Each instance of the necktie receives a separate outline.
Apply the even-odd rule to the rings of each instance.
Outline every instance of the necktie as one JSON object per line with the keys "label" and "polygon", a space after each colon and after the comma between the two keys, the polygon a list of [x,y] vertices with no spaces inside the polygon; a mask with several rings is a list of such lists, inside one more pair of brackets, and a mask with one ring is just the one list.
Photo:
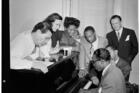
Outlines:
{"label": "necktie", "polygon": [[119,41],[120,38],[120,34],[118,30],[117,35]]}
{"label": "necktie", "polygon": [[91,43],[90,52],[90,57],[92,58],[93,53],[94,49],[92,44]]}

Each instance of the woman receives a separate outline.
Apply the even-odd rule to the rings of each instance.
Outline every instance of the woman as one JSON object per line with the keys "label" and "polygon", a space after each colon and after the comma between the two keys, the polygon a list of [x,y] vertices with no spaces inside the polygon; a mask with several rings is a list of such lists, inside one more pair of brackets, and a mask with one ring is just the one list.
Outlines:
{"label": "woman", "polygon": [[59,31],[60,25],[61,27],[62,19],[63,19],[62,16],[61,16],[57,13],[53,13],[49,15],[43,22],[45,23],[49,23],[51,27],[52,37],[51,36],[52,40],[52,48],[55,48],[57,44],[57,41],[61,41],[60,40],[62,36],[63,31]]}
{"label": "woman", "polygon": [[78,29],[78,28],[80,24],[80,21],[78,19],[71,17],[66,17],[64,21],[64,26],[65,30],[60,41],[60,45],[61,47],[66,46],[72,47],[72,51],[79,51],[79,46],[80,42],[79,44],[80,37],[80,35]]}

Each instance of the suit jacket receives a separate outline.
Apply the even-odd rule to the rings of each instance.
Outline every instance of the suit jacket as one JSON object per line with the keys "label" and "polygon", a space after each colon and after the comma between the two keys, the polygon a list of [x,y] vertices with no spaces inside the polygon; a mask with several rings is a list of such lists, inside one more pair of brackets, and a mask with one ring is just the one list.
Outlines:
{"label": "suit jacket", "polygon": [[135,32],[133,30],[125,28],[123,28],[122,34],[119,41],[118,42],[117,36],[115,32],[116,31],[113,31],[107,34],[107,36],[106,36],[108,40],[109,45],[114,47],[118,49],[118,55],[122,58],[128,62],[129,62],[130,66],[131,64],[131,63],[137,54],[138,52],[138,43]]}
{"label": "suit jacket", "polygon": [[129,64],[127,63],[129,62],[127,62],[121,58],[119,58],[119,60],[117,64],[116,65],[119,69],[120,67],[120,69],[122,72],[125,78],[128,76],[131,70],[131,68]]}
{"label": "suit jacket", "polygon": [[110,65],[110,66],[102,77],[100,85],[102,89],[102,92],[100,93],[126,93],[126,89],[124,77],[120,69],[118,68],[113,64]]}
{"label": "suit jacket", "polygon": [[[79,65],[80,69],[87,69],[88,71],[88,66],[90,59],[91,61],[90,52],[91,44],[84,38],[86,37],[82,37],[80,41],[81,44],[80,49],[79,61]],[[107,44],[108,44],[107,39],[103,38],[104,37],[97,36],[98,40],[97,50],[99,48],[105,48]],[[93,49],[92,54],[94,51]]]}
{"label": "suit jacket", "polygon": [[99,89],[100,88],[101,88],[101,92],[100,93],[126,93],[126,89],[124,77],[120,69],[118,67],[117,68],[115,64],[111,64],[110,66],[106,71],[102,77],[101,80],[100,85],[99,83],[99,88],[97,88],[88,90],[83,90],[79,92],[82,93],[99,93]]}

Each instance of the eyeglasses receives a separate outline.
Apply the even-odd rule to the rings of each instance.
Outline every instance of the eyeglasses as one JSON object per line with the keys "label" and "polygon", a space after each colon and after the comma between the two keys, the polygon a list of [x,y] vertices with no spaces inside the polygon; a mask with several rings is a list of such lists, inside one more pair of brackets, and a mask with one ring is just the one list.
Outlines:
{"label": "eyeglasses", "polygon": [[104,62],[104,60],[98,60],[100,59],[96,60],[93,60],[91,61],[94,66],[98,63],[100,62]]}

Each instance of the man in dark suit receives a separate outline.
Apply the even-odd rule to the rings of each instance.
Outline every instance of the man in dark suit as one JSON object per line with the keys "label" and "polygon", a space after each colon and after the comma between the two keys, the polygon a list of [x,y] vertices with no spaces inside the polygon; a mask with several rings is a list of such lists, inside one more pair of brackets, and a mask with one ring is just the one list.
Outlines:
{"label": "man in dark suit", "polygon": [[[129,29],[122,26],[122,21],[121,17],[117,15],[113,15],[110,20],[110,23],[112,27],[113,31],[109,32],[106,37],[107,37],[108,41],[108,43],[109,45],[114,47],[117,48],[119,57],[120,57],[127,61],[130,65],[131,66],[133,60],[137,54],[138,52],[138,43],[136,35],[134,31],[134,30]],[[129,75],[128,78],[129,80]]]}
{"label": "man in dark suit", "polygon": [[110,54],[108,50],[103,48],[100,48],[96,50],[95,51],[93,55],[93,61],[92,63],[96,70],[100,71],[104,71],[102,73],[101,83],[100,81],[99,88],[95,89],[85,90],[82,89],[78,92],[81,93],[126,93],[126,89],[124,77],[120,69],[116,67],[116,65],[109,63],[111,62],[111,58]]}
{"label": "man in dark suit", "polygon": [[127,81],[127,78],[130,73],[131,69],[131,68],[127,61],[126,61],[118,56],[118,50],[117,50],[114,48],[110,46],[107,46],[107,49],[110,53],[113,65],[114,64],[116,64],[117,67],[120,68],[120,69],[122,72],[124,76],[126,81]]}

